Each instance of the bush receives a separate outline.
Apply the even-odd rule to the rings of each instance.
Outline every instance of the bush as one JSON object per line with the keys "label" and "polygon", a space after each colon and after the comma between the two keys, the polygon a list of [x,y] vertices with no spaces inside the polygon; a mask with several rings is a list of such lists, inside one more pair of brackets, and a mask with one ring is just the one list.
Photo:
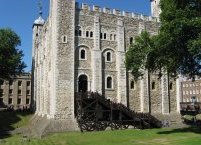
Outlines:
{"label": "bush", "polygon": [[187,122],[192,121],[193,121],[194,116],[190,115],[184,115],[182,118],[185,120],[183,121],[189,121]]}
{"label": "bush", "polygon": [[196,116],[196,120],[197,120],[201,121],[201,114],[197,114]]}

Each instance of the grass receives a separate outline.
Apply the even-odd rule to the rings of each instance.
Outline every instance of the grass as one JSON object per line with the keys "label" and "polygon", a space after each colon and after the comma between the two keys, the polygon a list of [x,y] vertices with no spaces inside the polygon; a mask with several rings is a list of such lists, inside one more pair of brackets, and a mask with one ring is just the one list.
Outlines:
{"label": "grass", "polygon": [[[161,129],[143,130],[132,130],[134,129],[126,130],[107,131],[101,132],[86,132],[82,133],[80,132],[76,132],[58,133],[50,135],[42,139],[32,139],[24,138],[19,135],[12,135],[3,139],[0,139],[0,145],[197,145],[201,144],[201,129],[197,128],[189,127],[190,128],[177,129],[165,128]],[[28,123],[28,121],[31,116],[30,114],[17,114],[19,113],[15,114],[14,113],[15,119],[17,115],[18,121],[15,120],[13,124],[9,125],[14,128],[22,126]],[[5,120],[5,118],[0,115],[0,119]],[[8,118],[12,118],[10,115]],[[2,124],[2,120],[0,122]]]}

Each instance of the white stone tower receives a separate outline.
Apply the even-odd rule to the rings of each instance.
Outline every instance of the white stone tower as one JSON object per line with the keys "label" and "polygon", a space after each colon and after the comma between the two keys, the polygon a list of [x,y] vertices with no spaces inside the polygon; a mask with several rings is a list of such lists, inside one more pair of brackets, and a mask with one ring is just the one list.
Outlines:
{"label": "white stone tower", "polygon": [[[38,85],[36,79],[37,81],[37,69],[39,61],[37,55],[38,57],[39,48],[39,46],[38,48],[41,39],[41,35],[44,23],[45,23],[44,19],[42,17],[42,8],[40,4],[40,8],[39,15],[38,19],[35,20],[32,28],[33,30],[33,34],[32,38],[33,38],[32,42],[33,46],[32,51],[32,86],[31,84],[32,88],[32,101],[31,99],[32,109],[36,111],[39,111],[35,108],[40,109],[38,108],[37,107],[36,101],[37,97],[37,92],[39,92],[35,90],[39,89],[37,87]],[[40,102],[37,102],[38,103]]]}
{"label": "white stone tower", "polygon": [[160,12],[161,14],[160,4],[160,0],[150,0],[151,2],[151,14],[154,18],[155,17],[159,18]]}

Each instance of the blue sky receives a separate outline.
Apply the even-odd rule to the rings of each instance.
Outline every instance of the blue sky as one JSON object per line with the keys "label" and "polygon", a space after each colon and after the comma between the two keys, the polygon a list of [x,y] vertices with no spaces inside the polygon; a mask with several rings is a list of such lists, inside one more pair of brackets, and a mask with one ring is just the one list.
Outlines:
{"label": "blue sky", "polygon": [[[30,71],[31,69],[31,63],[32,41],[32,26],[35,19],[37,19],[38,15],[38,0],[0,0],[0,28],[10,28],[16,32],[20,37],[22,42],[21,46],[18,47],[23,50],[24,54],[25,55],[23,59],[26,64],[27,64],[27,69],[26,67],[25,71]],[[101,7],[107,7],[113,9],[117,9],[126,11],[131,12],[142,13],[146,15],[150,15],[151,14],[150,9],[150,0],[77,0],[77,2],[82,3],[86,3],[90,5],[97,5]],[[43,15],[44,19],[46,19],[48,15],[49,7],[49,0],[42,0],[43,6]]]}

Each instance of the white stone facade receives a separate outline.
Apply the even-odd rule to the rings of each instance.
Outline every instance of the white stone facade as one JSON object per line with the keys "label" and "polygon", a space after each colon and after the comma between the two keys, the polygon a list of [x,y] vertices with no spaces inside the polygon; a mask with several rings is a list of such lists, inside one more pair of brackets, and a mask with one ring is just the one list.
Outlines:
{"label": "white stone facade", "polygon": [[[163,113],[164,114],[177,111],[176,83],[165,76],[159,81],[156,75],[146,73],[143,79],[136,82],[130,72],[126,71],[124,63],[125,58],[125,54],[134,38],[142,31],[146,29],[151,35],[157,34],[159,25],[158,18],[119,11],[120,10],[111,10],[107,8],[102,9],[97,6],[90,7],[83,3],[81,7],[73,0],[50,0],[50,10],[48,20],[44,23],[34,23],[33,28],[33,63],[34,85],[34,99],[36,103],[36,114],[40,116],[47,116],[47,118],[58,120],[70,120],[73,122],[75,118],[74,113],[74,100],[78,91],[89,91],[98,92],[104,96],[116,102],[122,103],[139,112]],[[173,85],[171,91],[169,87],[170,82]]]}

